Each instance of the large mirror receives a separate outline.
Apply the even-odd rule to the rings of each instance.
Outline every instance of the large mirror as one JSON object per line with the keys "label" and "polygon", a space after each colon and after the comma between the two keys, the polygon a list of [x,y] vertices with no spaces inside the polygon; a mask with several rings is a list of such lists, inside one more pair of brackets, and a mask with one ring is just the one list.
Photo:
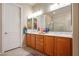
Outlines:
{"label": "large mirror", "polygon": [[[72,10],[71,9],[72,9],[71,4],[68,5],[51,11],[46,11],[46,9],[40,7],[37,8],[35,8],[36,10],[39,9],[39,8],[45,10],[45,11],[43,11],[43,14],[40,15],[35,17],[32,17],[33,18],[27,19],[27,27],[28,29],[37,30],[38,32],[39,30],[45,31],[45,29],[49,29],[49,31],[52,31],[52,32],[72,32],[72,19],[71,19],[72,17],[71,17]],[[38,14],[38,13],[41,13],[39,12],[37,13]],[[43,6],[44,7],[44,6]],[[38,10],[39,11],[39,10]],[[35,14],[36,14],[36,13]]]}
{"label": "large mirror", "polygon": [[71,5],[64,7],[50,12],[46,13],[45,16],[46,16],[45,21],[46,27],[49,28],[50,31],[59,32],[72,32],[72,25],[71,12]]}

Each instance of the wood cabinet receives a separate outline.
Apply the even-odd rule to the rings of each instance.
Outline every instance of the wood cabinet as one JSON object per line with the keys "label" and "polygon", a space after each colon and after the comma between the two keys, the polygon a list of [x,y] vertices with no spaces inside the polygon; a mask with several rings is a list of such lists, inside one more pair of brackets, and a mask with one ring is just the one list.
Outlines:
{"label": "wood cabinet", "polygon": [[56,41],[55,39],[55,51],[54,49],[55,53],[53,53],[57,56],[71,56],[72,54],[72,39],[70,38],[59,37],[55,37]]}
{"label": "wood cabinet", "polygon": [[36,35],[36,49],[40,51],[41,52],[43,52],[44,48],[43,49],[44,46],[44,42],[43,44],[44,40],[44,37],[41,35]]}
{"label": "wood cabinet", "polygon": [[53,36],[41,35],[31,34],[27,34],[27,44],[26,42],[27,46],[29,46],[47,55],[52,56],[71,56],[72,54],[72,38],[63,37]]}
{"label": "wood cabinet", "polygon": [[36,41],[35,43],[36,39],[36,38],[34,34],[29,34],[25,35],[28,37],[26,38],[27,44],[26,42],[27,46],[29,46],[33,48],[35,48]]}
{"label": "wood cabinet", "polygon": [[26,41],[27,46],[30,46],[31,48],[31,34],[27,34],[26,37],[27,37],[26,39],[27,43]]}
{"label": "wood cabinet", "polygon": [[44,53],[46,53],[48,55],[53,56],[54,54],[54,52],[55,40],[53,36],[44,36]]}
{"label": "wood cabinet", "polygon": [[32,34],[31,37],[31,47],[34,48],[36,47],[36,35]]}

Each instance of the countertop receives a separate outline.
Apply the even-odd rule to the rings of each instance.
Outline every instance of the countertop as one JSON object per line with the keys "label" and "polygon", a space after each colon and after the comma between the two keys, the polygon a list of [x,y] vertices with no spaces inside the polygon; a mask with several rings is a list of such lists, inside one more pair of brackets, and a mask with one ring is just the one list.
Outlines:
{"label": "countertop", "polygon": [[56,36],[63,37],[72,38],[72,32],[47,32],[47,33],[35,32],[30,31],[26,33],[32,34],[43,35],[52,36]]}

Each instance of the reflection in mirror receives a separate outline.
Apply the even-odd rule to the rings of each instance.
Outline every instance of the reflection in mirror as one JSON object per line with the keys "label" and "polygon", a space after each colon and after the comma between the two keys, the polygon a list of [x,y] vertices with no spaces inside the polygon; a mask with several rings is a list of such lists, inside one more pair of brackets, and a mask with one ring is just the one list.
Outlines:
{"label": "reflection in mirror", "polygon": [[71,22],[72,24],[71,13],[71,5],[64,7],[53,11],[45,14],[46,17],[45,20],[46,27],[49,28],[50,31],[59,32],[72,32],[72,26]]}
{"label": "reflection in mirror", "polygon": [[27,29],[32,29],[32,18],[28,19],[27,20]]}
{"label": "reflection in mirror", "polygon": [[33,29],[37,29],[37,18],[33,18]]}

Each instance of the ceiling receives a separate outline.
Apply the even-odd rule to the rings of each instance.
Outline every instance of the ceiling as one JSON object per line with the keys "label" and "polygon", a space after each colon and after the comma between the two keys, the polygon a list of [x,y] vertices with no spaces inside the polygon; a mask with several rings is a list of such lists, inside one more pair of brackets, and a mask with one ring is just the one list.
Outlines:
{"label": "ceiling", "polygon": [[33,6],[37,3],[19,3],[19,5],[26,6],[26,5],[31,6]]}
{"label": "ceiling", "polygon": [[18,4],[23,6],[27,5],[31,6],[40,5],[50,5],[54,3],[20,3]]}

